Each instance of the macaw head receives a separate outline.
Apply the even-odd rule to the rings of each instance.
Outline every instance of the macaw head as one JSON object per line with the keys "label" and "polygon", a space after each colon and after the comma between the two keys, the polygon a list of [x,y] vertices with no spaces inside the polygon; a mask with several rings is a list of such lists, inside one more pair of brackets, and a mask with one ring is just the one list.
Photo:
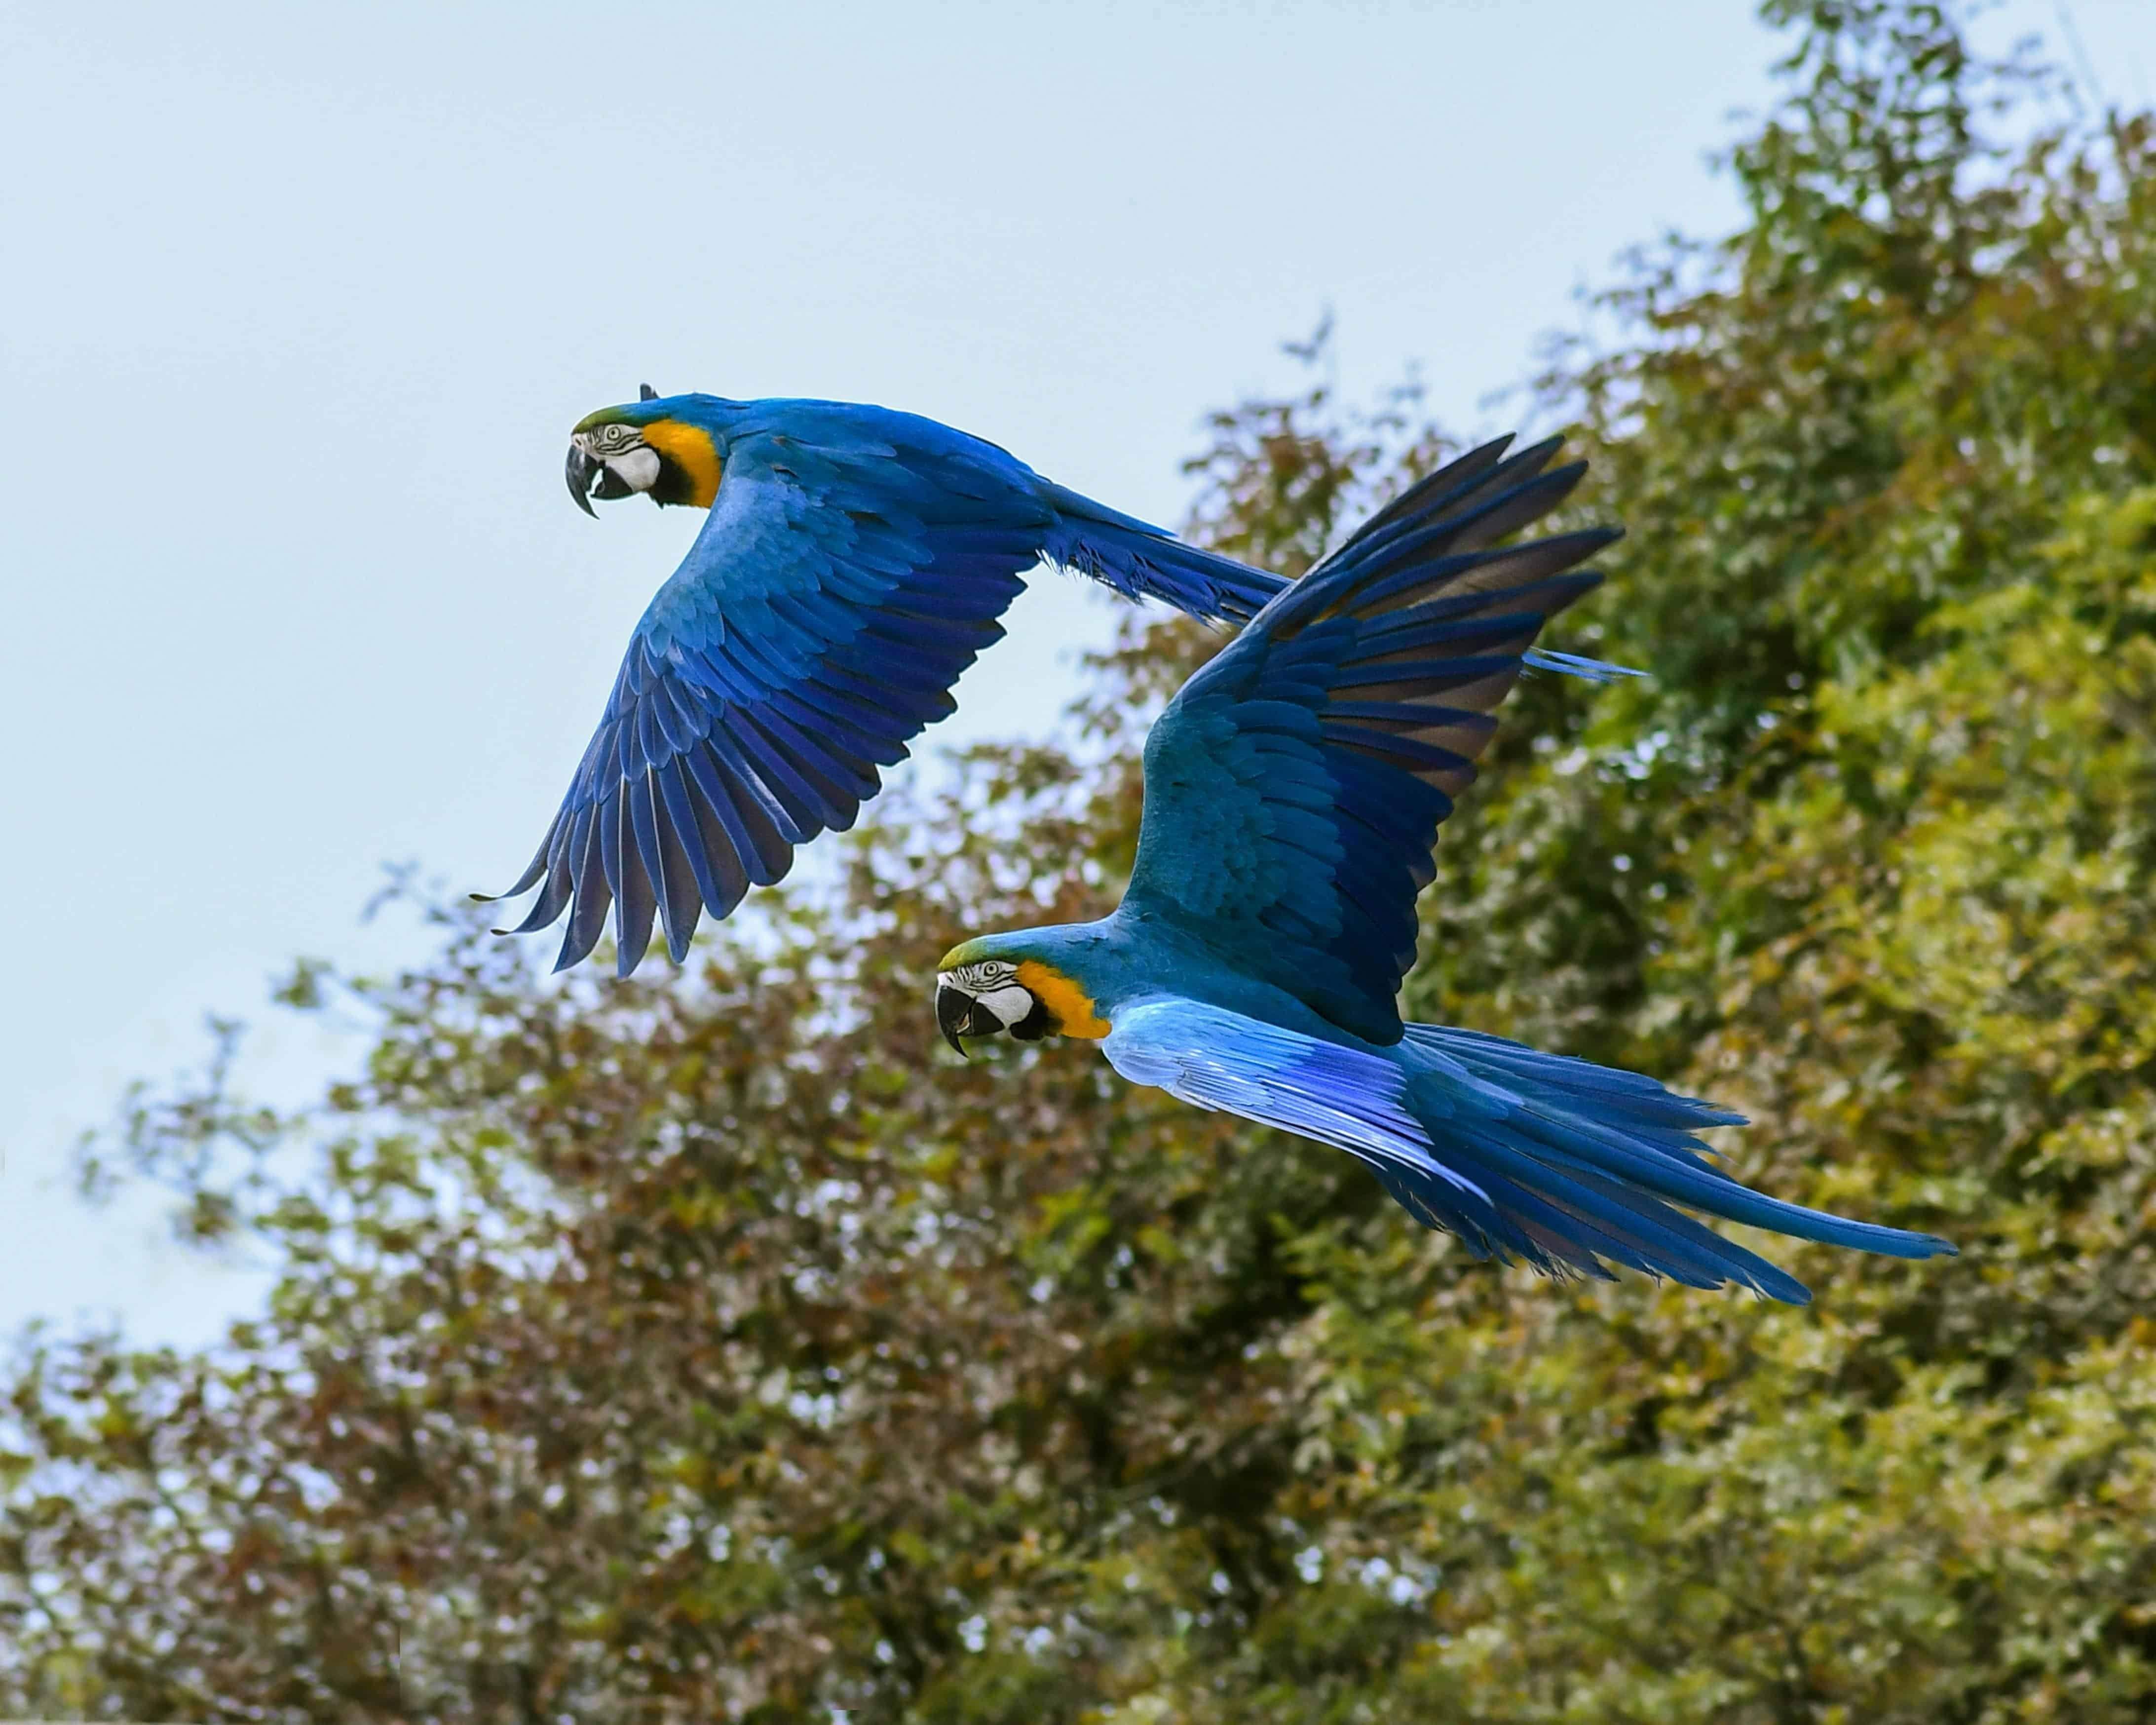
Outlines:
{"label": "macaw head", "polygon": [[1107,1035],[1111,1026],[1099,1016],[1092,994],[1062,967],[1067,955],[1044,942],[1029,942],[1028,935],[1049,936],[1063,931],[1032,931],[987,937],[963,943],[945,956],[938,967],[935,1008],[938,1027],[954,1049],[965,1055],[962,1038],[989,1036],[1007,1031],[1017,1040],[1034,1041],[1053,1034],[1095,1040]]}
{"label": "macaw head", "polygon": [[696,398],[661,398],[646,383],[637,403],[600,409],[583,418],[572,430],[565,471],[568,489],[580,508],[595,516],[588,499],[613,500],[643,493],[659,504],[681,504],[708,508],[716,495],[722,463],[711,432],[682,413]]}

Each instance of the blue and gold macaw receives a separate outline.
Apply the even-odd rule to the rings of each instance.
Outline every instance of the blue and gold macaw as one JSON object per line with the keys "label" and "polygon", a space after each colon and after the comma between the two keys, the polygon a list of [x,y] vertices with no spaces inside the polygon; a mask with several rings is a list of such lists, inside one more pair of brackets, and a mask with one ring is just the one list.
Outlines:
{"label": "blue and gold macaw", "polygon": [[1696,1131],[1743,1119],[1631,1072],[1611,1070],[1470,1030],[1401,1022],[1395,995],[1415,955],[1417,891],[1435,878],[1430,853],[1524,662],[1595,674],[1609,668],[1532,651],[1544,622],[1601,581],[1577,566],[1618,534],[1582,531],[1497,547],[1571,490],[1585,465],[1549,470],[1555,439],[1505,459],[1503,442],[1471,453],[1405,493],[1259,615],[1182,689],[1150,732],[1144,754],[1145,797],[1136,862],[1123,902],[1104,921],[992,934],[957,946],[938,967],[936,1017],[948,1040],[991,1034],[1094,1039],[1124,1078],[1346,1150],[1368,1165],[1390,1194],[1424,1224],[1455,1231],[1476,1255],[1609,1280],[1620,1265],[1706,1288],[1733,1281],[1785,1302],[1810,1300],[1802,1282],[1701,1224],[1686,1210],[1858,1250],[1921,1259],[1955,1250],[1940,1238],[1848,1220],[1757,1194],[1716,1167]]}
{"label": "blue and gold macaw", "polygon": [[711,511],[697,540],[639,623],[598,731],[531,864],[507,896],[542,889],[516,932],[535,931],[569,913],[557,969],[588,956],[615,905],[619,973],[627,975],[646,952],[656,915],[678,963],[703,912],[726,916],[752,886],[778,880],[798,847],[826,830],[846,830],[912,737],[953,710],[950,685],[1003,629],[997,620],[1043,560],[1089,575],[1128,598],[1156,598],[1202,619],[1246,620],[1282,585],[1281,578],[1204,551],[1043,479],[1000,448],[926,418],[871,406],[803,400],[732,401],[698,393],[659,398],[646,385],[640,401],[593,413],[573,429],[566,476],[578,505],[636,495]]}

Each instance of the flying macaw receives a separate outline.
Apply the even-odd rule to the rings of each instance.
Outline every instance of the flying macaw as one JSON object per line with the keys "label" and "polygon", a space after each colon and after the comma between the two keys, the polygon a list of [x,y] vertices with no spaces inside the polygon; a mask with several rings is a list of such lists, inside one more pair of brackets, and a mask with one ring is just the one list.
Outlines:
{"label": "flying macaw", "polygon": [[[997,1034],[1093,1039],[1123,1078],[1348,1151],[1420,1222],[1455,1232],[1475,1255],[1607,1280],[1620,1265],[1703,1288],[1732,1281],[1792,1304],[1810,1301],[1802,1282],[1703,1226],[1676,1206],[1808,1240],[1912,1259],[1955,1251],[1946,1240],[1806,1209],[1752,1191],[1715,1166],[1695,1131],[1743,1119],[1653,1081],[1463,1029],[1401,1022],[1395,996],[1417,948],[1416,893],[1435,877],[1430,852],[1544,622],[1601,582],[1576,566],[1619,535],[1604,528],[1491,548],[1553,507],[1578,482],[1584,463],[1547,470],[1557,439],[1505,458],[1507,440],[1483,446],[1421,481],[1265,608],[1177,694],[1147,737],[1139,846],[1124,900],[1105,920],[990,934],[958,945],[939,964],[935,1015],[947,1040]],[[1559,669],[1607,669],[1552,655]]]}
{"label": "flying macaw", "polygon": [[646,385],[639,402],[593,412],[573,428],[566,476],[578,505],[635,495],[710,511],[699,537],[640,619],[596,734],[529,868],[504,897],[544,886],[516,933],[542,929],[568,911],[557,970],[588,955],[617,904],[618,973],[627,976],[645,953],[656,913],[678,963],[704,911],[723,918],[750,889],[783,877],[796,848],[826,830],[845,830],[923,726],[953,711],[950,685],[1003,629],[997,619],[1044,560],[1094,578],[1127,598],[1156,598],[1199,619],[1240,622],[1253,614],[1283,583],[1051,483],[997,446],[931,420],[873,406],[791,399],[737,402],[700,393],[660,398]]}

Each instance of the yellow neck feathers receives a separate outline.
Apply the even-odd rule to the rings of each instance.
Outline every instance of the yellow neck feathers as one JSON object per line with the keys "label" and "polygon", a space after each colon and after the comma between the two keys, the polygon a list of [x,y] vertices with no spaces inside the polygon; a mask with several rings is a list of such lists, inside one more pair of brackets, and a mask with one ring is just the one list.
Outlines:
{"label": "yellow neck feathers", "polygon": [[689,476],[693,491],[688,501],[696,506],[708,509],[715,500],[722,466],[710,435],[701,429],[671,420],[661,420],[643,428],[644,440]]}
{"label": "yellow neck feathers", "polygon": [[1111,1026],[1096,1014],[1093,1001],[1079,986],[1060,973],[1040,962],[1029,960],[1019,963],[1016,979],[1034,994],[1055,1019],[1061,1034],[1087,1040],[1099,1040],[1109,1034]]}

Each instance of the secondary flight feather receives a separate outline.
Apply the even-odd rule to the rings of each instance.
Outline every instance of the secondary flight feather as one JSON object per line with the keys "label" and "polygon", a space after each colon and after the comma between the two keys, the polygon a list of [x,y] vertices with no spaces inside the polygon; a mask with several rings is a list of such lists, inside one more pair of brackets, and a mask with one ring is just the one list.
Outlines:
{"label": "secondary flight feather", "polygon": [[1691,1210],[1812,1240],[1913,1259],[1953,1251],[1944,1240],[1815,1212],[1750,1190],[1717,1167],[1697,1132],[1742,1119],[1649,1079],[1468,1030],[1401,1022],[1395,996],[1416,950],[1415,896],[1433,878],[1431,846],[1495,727],[1494,711],[1529,662],[1601,676],[1610,668],[1533,650],[1544,622],[1601,582],[1578,565],[1618,533],[1589,530],[1501,547],[1573,490],[1584,464],[1551,469],[1556,439],[1508,457],[1502,441],[1474,451],[1413,488],[1260,614],[1178,693],[1147,737],[1140,843],[1125,900],[1106,920],[986,935],[957,947],[939,966],[936,1016],[953,1046],[982,1034],[1090,1038],[1126,1079],[1347,1150],[1418,1220],[1455,1232],[1473,1252],[1557,1273],[1609,1277],[1621,1265],[1704,1288],[1733,1282],[1792,1303],[1810,1298],[1795,1277],[1702,1225]]}

